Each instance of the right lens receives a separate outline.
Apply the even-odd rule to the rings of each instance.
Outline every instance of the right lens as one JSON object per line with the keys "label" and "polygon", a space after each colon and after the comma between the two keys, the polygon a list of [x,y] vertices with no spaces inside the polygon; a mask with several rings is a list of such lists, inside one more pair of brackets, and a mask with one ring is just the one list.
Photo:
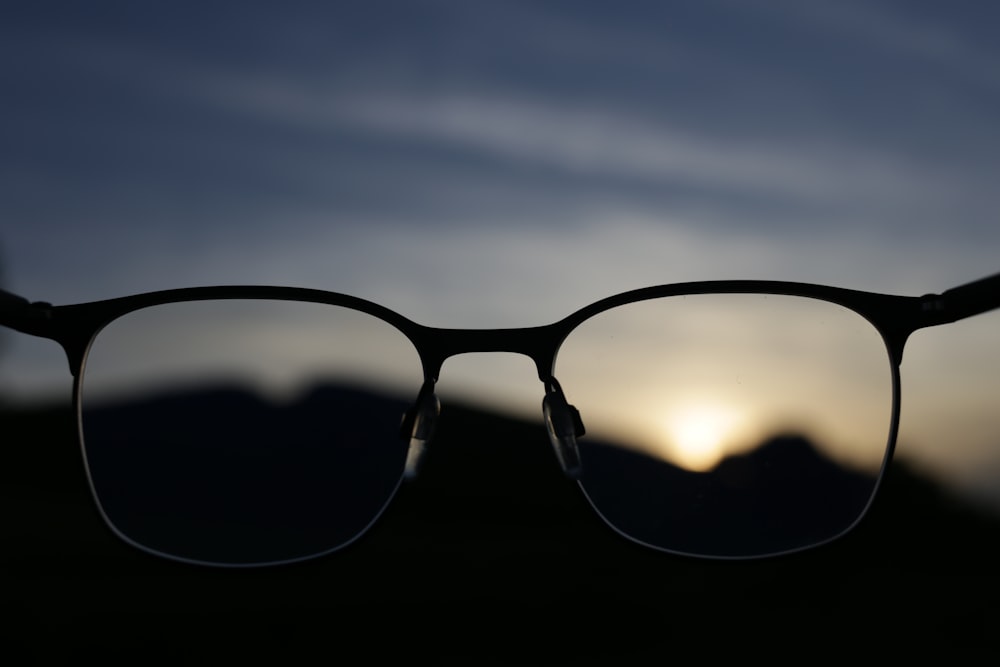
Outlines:
{"label": "right lens", "polygon": [[82,440],[91,483],[100,508],[112,528],[130,542],[157,554],[194,562],[229,565],[256,565],[285,562],[323,554],[346,545],[368,529],[392,497],[404,471],[408,441],[400,435],[401,416],[417,395],[423,377],[419,357],[411,342],[390,323],[349,308],[304,302],[242,299],[168,303],[131,312],[110,323],[96,336],[87,355],[79,398]]}
{"label": "right lens", "polygon": [[654,548],[691,555],[735,558],[771,555],[816,545],[843,534],[863,515],[875,491],[892,435],[894,400],[893,370],[880,332],[858,314],[833,303],[796,296],[744,294],[695,294],[638,301],[599,313],[572,331],[560,349],[554,370],[569,400],[579,409],[588,434],[579,439],[582,468],[581,486],[594,507],[611,526],[631,539]]}

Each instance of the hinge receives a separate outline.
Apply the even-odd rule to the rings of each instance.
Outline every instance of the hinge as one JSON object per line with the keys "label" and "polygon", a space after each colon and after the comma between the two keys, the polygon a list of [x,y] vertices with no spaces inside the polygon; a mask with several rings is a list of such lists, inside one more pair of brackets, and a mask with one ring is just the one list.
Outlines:
{"label": "hinge", "polygon": [[947,300],[944,296],[936,294],[928,294],[920,297],[920,309],[921,313],[928,321],[925,326],[949,323],[958,318],[949,308]]}
{"label": "hinge", "polygon": [[47,302],[31,302],[19,296],[0,290],[0,324],[25,333],[34,334],[39,334],[39,327],[44,327],[53,319],[53,305]]}
{"label": "hinge", "polygon": [[939,295],[933,294],[928,294],[921,297],[921,311],[927,313],[943,313],[946,309],[946,305],[943,298]]}

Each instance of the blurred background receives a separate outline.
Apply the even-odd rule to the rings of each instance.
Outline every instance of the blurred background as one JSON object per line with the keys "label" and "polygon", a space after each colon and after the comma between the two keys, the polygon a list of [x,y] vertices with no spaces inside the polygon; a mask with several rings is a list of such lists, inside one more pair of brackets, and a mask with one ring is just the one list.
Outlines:
{"label": "blurred background", "polygon": [[[1000,51],[994,34],[1000,8],[990,3],[874,1],[532,2],[376,1],[351,3],[155,2],[5,3],[0,11],[0,253],[3,287],[33,300],[64,304],[166,288],[218,284],[273,284],[321,288],[371,299],[424,324],[454,327],[514,327],[550,323],[601,297],[641,286],[693,280],[763,277],[912,295],[936,292],[1000,271]],[[903,414],[898,455],[969,497],[1000,507],[1000,311],[913,336],[903,366]],[[541,388],[527,359],[479,354],[449,361],[439,386],[443,397],[540,412]],[[0,336],[0,397],[9,403],[68,397],[70,381],[64,356],[56,344],[9,333]]]}

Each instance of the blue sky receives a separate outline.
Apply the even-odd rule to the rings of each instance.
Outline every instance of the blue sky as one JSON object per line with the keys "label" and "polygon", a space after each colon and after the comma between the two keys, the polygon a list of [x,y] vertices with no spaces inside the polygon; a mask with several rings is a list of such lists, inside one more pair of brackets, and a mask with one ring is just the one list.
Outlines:
{"label": "blue sky", "polygon": [[[317,287],[370,298],[424,323],[446,326],[517,326],[547,323],[607,294],[651,284],[718,278],[776,278],[908,294],[938,291],[1000,270],[1000,50],[995,39],[998,9],[990,2],[705,2],[384,2],[332,3],[8,3],[0,11],[0,256],[5,287],[31,298],[67,303],[156,289],[205,284],[264,283]],[[988,453],[992,406],[974,398],[998,389],[995,341],[1000,322],[993,314],[957,329],[918,335],[908,352],[902,450],[997,496],[1000,457]],[[18,339],[6,341],[3,387],[65,372],[57,351]],[[928,432],[953,433],[957,414],[981,434],[946,455],[930,446]],[[532,381],[521,368],[510,383]]]}

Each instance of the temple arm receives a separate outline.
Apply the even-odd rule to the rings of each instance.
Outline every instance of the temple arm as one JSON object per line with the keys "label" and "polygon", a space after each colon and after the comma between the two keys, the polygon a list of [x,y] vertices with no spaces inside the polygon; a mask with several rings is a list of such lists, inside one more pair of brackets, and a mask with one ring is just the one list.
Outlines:
{"label": "temple arm", "polygon": [[48,323],[51,317],[51,305],[47,303],[34,303],[24,298],[4,290],[0,289],[0,326],[4,326],[24,333],[48,337]]}
{"label": "temple arm", "polygon": [[935,320],[935,324],[949,323],[1000,308],[1000,273],[947,290],[939,295],[929,295],[923,298],[923,307]]}

